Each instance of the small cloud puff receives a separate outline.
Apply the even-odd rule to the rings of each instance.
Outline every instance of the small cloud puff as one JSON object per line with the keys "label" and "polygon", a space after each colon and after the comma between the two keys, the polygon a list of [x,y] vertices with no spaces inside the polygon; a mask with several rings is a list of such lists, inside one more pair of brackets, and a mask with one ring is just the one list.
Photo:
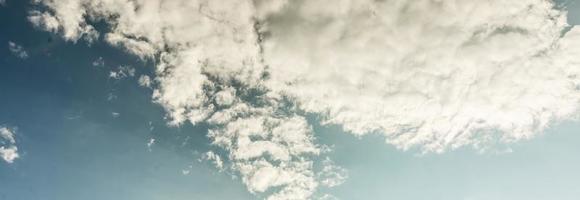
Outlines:
{"label": "small cloud puff", "polygon": [[149,76],[145,75],[141,75],[138,80],[139,85],[143,87],[147,87],[147,88],[151,87],[151,78]]}
{"label": "small cloud puff", "polygon": [[119,80],[127,77],[131,77],[135,76],[135,74],[136,70],[133,67],[129,66],[119,66],[117,71],[112,71],[109,73],[109,77],[114,79]]}
{"label": "small cloud puff", "polygon": [[6,127],[0,126],[0,156],[5,162],[9,163],[13,163],[15,159],[19,158],[18,149],[16,145],[15,135],[15,131],[14,129],[10,129]]}
{"label": "small cloud puff", "polygon": [[9,41],[8,44],[9,51],[15,56],[21,59],[25,59],[29,57],[28,53],[26,52],[22,46],[15,43],[11,41]]}
{"label": "small cloud puff", "polygon": [[103,58],[101,57],[98,58],[92,62],[92,66],[99,67],[103,67],[105,66],[105,62]]}

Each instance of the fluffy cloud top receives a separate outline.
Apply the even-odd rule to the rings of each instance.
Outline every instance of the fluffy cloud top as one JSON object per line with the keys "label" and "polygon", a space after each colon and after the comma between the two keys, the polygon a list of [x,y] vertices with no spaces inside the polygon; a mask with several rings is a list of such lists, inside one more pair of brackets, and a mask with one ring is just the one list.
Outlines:
{"label": "fluffy cloud top", "polygon": [[0,127],[0,156],[5,162],[9,163],[13,163],[15,159],[16,159],[20,156],[19,155],[17,151],[18,149],[16,145],[16,141],[14,137],[14,131],[8,128],[4,127]]}
{"label": "fluffy cloud top", "polygon": [[[439,152],[463,146],[482,148],[493,142],[512,142],[533,137],[553,123],[576,117],[580,103],[580,60],[576,58],[580,50],[580,29],[573,27],[569,31],[564,11],[554,9],[553,1],[543,0],[506,1],[502,0],[470,1],[406,0],[277,0],[273,1],[227,0],[223,1],[195,0],[39,0],[47,9],[31,11],[29,20],[38,27],[61,35],[67,40],[75,42],[81,39],[91,42],[99,38],[142,58],[156,60],[156,76],[141,82],[154,89],[153,100],[165,108],[171,124],[177,125],[184,122],[209,124],[213,144],[226,150],[227,164],[216,154],[212,154],[212,160],[220,159],[220,166],[237,171],[250,192],[267,194],[268,199],[311,199],[318,187],[340,184],[346,176],[340,168],[319,159],[325,148],[316,144],[313,132],[302,113],[316,113],[324,119],[323,123],[342,125],[346,131],[359,135],[374,133],[384,134],[387,142],[403,149],[418,147],[427,152]],[[90,23],[105,21],[110,27],[99,33]]]}
{"label": "fluffy cloud top", "polygon": [[551,1],[539,0],[513,1],[492,0],[486,1],[381,1],[317,1],[297,1],[284,10],[269,17],[267,31],[270,36],[264,43],[264,58],[271,67],[268,85],[273,90],[293,97],[303,110],[323,114],[327,123],[343,125],[344,129],[358,135],[374,132],[384,133],[388,142],[404,149],[420,145],[424,150],[437,152],[466,145],[478,145],[489,140],[514,141],[532,137],[546,128],[551,122],[569,118],[577,114],[579,102],[578,80],[578,59],[573,57],[577,52],[580,29],[574,28],[561,37],[567,25],[564,12],[553,9]]}

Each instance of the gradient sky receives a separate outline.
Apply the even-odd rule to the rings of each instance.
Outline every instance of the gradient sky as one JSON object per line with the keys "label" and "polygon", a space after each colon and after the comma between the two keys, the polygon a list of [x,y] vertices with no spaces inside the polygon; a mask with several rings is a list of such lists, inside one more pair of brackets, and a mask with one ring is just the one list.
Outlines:
{"label": "gradient sky", "polygon": [[[179,127],[167,127],[163,109],[151,101],[151,90],[137,85],[138,75],[153,73],[153,63],[142,61],[102,42],[91,44],[66,42],[56,36],[33,28],[26,18],[29,4],[24,1],[8,0],[5,6],[0,6],[0,125],[15,128],[20,157],[11,164],[0,162],[0,200],[86,200],[121,199],[125,200],[260,199],[248,192],[239,179],[232,179],[230,172],[220,172],[209,163],[198,161],[202,153],[213,149],[205,136],[207,128],[185,124]],[[349,178],[343,185],[323,190],[341,199],[452,200],[580,200],[580,122],[568,122],[554,125],[544,134],[530,140],[510,145],[512,152],[491,151],[482,154],[470,148],[463,148],[442,154],[420,155],[417,150],[401,151],[384,143],[384,137],[371,135],[360,138],[344,133],[337,127],[316,125],[314,129],[319,142],[334,146],[334,150],[330,155],[336,164],[348,170]],[[109,77],[109,73],[120,65],[134,66],[137,76],[118,80]],[[21,60],[9,51],[7,44],[11,41],[22,46],[29,56]],[[580,23],[580,5],[570,1],[570,23]],[[105,66],[93,66],[92,62],[101,58]],[[153,138],[156,142],[148,148],[147,143]]]}

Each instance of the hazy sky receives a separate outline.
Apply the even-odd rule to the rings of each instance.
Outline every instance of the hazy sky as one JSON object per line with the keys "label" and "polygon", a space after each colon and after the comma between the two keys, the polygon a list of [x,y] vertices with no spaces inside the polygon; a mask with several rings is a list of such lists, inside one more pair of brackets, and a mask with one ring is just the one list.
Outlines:
{"label": "hazy sky", "polygon": [[580,198],[580,123],[576,121],[580,99],[580,62],[575,58],[580,51],[580,31],[566,24],[580,24],[580,2],[566,1],[567,19],[546,0],[529,0],[513,3],[491,0],[487,3],[448,3],[389,1],[382,2],[341,0],[331,4],[327,1],[167,1],[43,0],[36,4],[28,1],[0,1],[0,180],[0,200],[92,200],[115,199],[138,200],[241,199],[346,199],[449,200],[575,200]]}

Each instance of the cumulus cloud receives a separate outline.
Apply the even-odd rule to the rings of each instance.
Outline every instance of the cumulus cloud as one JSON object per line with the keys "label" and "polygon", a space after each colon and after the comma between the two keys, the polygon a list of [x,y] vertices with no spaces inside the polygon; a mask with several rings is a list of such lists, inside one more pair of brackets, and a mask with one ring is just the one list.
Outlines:
{"label": "cumulus cloud", "polygon": [[14,137],[14,130],[6,127],[0,126],[0,156],[5,162],[9,163],[13,163],[15,159],[19,158],[18,149],[16,145],[16,141]]}
{"label": "cumulus cloud", "polygon": [[[98,38],[99,34],[92,25],[87,24],[85,17],[89,14],[84,7],[85,5],[83,1],[71,0],[66,0],[62,1],[42,1],[42,3],[56,11],[52,13],[46,12],[41,12],[34,10],[29,13],[28,19],[34,26],[55,33],[61,33],[65,39],[69,41],[75,42],[82,38],[89,42],[91,42]],[[39,2],[38,0],[34,2]]]}
{"label": "cumulus cloud", "polygon": [[27,50],[26,52],[23,47],[11,41],[9,41],[8,44],[9,51],[15,56],[21,59],[25,59],[28,58],[29,54],[28,56]]}
{"label": "cumulus cloud", "polygon": [[[250,192],[267,195],[268,199],[310,199],[319,187],[332,187],[346,179],[346,172],[321,158],[324,148],[318,145],[304,113],[319,114],[323,124],[340,124],[345,131],[358,135],[377,133],[385,135],[386,141],[402,149],[417,147],[426,152],[440,152],[464,146],[472,146],[480,149],[496,142],[513,142],[534,137],[551,124],[576,117],[580,103],[580,60],[576,58],[580,50],[580,28],[568,28],[565,11],[555,9],[552,1],[544,0],[505,1],[501,0],[476,1],[396,0],[277,0],[273,1],[143,0],[42,0],[46,10],[31,10],[29,19],[36,27],[59,34],[67,40],[75,42],[82,39],[92,42],[102,34],[105,42],[145,59],[152,59],[156,63],[156,75],[141,84],[155,82],[153,100],[164,107],[172,126],[187,122],[194,124],[202,122],[210,126],[209,137],[214,145],[226,151],[223,155],[213,154],[212,159],[220,158],[220,165],[238,173]],[[101,21],[108,23],[110,27],[98,33],[91,23]]]}
{"label": "cumulus cloud", "polygon": [[501,1],[353,1],[346,0],[334,1],[317,0],[296,2],[283,11],[269,17],[270,24],[265,28],[270,38],[264,41],[264,58],[271,67],[269,88],[294,98],[306,112],[323,113],[325,123],[342,125],[344,129],[358,135],[376,132],[384,134],[388,142],[404,149],[419,145],[423,150],[438,152],[467,145],[479,145],[488,141],[514,141],[532,137],[542,131],[552,122],[569,118],[577,114],[579,98],[577,86],[579,66],[572,53],[579,47],[572,45],[580,30],[574,28],[561,37],[567,25],[564,11],[554,10],[551,1],[531,0],[513,2]]}

